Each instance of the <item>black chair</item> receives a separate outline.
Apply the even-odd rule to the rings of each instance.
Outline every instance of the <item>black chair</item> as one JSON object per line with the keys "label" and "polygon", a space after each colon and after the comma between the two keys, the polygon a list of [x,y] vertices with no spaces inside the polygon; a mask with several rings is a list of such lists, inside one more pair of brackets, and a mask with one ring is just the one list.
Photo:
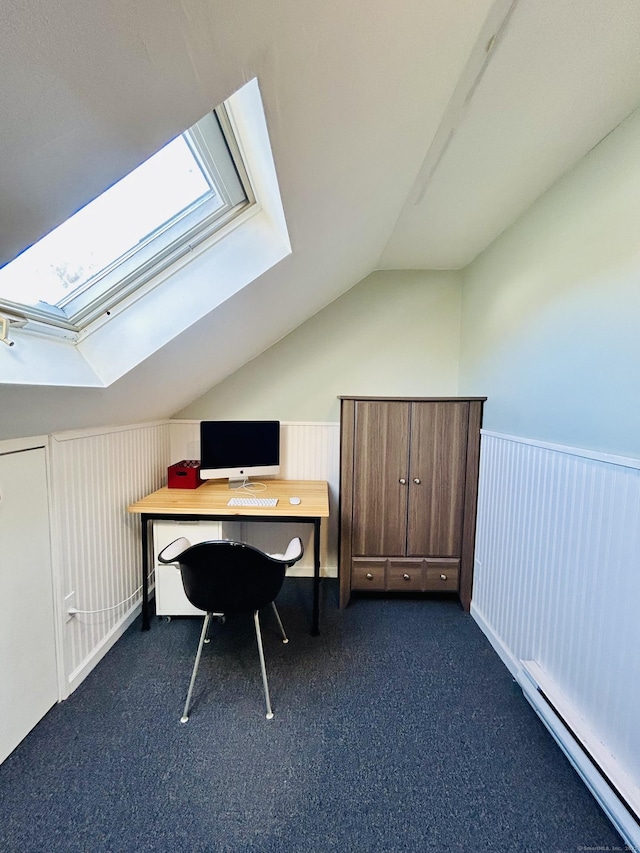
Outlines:
{"label": "black chair", "polygon": [[271,603],[285,644],[288,641],[274,601],[281,589],[287,568],[297,562],[304,555],[301,539],[293,538],[284,554],[269,555],[248,544],[228,540],[203,542],[192,546],[186,538],[177,539],[160,552],[157,559],[164,564],[176,563],[179,567],[186,596],[193,605],[206,612],[181,722],[186,723],[191,699],[203,646],[207,639],[210,623],[213,615],[221,617],[232,614],[253,611],[267,711],[267,719],[273,718],[268,686],[258,611]]}

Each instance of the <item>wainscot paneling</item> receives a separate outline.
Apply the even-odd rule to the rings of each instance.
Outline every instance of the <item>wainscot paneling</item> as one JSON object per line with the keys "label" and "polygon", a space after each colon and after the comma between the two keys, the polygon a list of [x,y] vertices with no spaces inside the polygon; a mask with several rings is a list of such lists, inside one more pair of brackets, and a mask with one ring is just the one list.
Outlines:
{"label": "wainscot paneling", "polygon": [[[640,727],[636,724],[640,695],[640,620],[637,615],[640,587],[640,462],[483,431],[482,439],[479,501],[472,613],[534,705],[542,698],[557,716],[562,707],[560,728],[564,725],[579,746],[561,744],[575,765],[595,766],[618,796],[619,815],[599,796],[596,783],[582,775],[627,839],[637,844],[640,839],[637,817],[640,812]],[[585,762],[576,753],[584,749],[590,757]]]}
{"label": "wainscot paneling", "polygon": [[[128,504],[165,484],[169,455],[169,431],[168,422],[56,434],[51,437],[52,532],[54,568],[64,621],[63,634],[65,681],[69,694],[121,635],[138,613],[141,599],[140,583],[141,557],[139,519],[126,513]],[[70,617],[67,611],[72,608],[79,611]]]}

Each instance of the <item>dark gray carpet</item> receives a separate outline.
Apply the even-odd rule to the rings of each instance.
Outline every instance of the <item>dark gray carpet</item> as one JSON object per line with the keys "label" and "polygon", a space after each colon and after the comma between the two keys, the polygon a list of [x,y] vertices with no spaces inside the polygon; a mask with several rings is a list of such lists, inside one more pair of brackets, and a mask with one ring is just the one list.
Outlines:
{"label": "dark gray carpet", "polygon": [[200,630],[200,619],[153,620],[151,631],[142,633],[137,622],[68,700],[55,707],[0,768],[0,849],[5,853],[127,853],[135,851],[295,853],[370,851],[466,851],[568,853],[589,849],[624,849],[622,841],[524,699],[521,692],[472,619],[452,600],[357,599],[344,611],[337,610],[335,581],[323,582],[321,637],[309,637],[310,580],[288,580],[278,603],[291,643],[282,645],[268,611],[262,619],[275,720],[266,721],[251,617],[217,627],[203,657],[190,723],[178,722]]}

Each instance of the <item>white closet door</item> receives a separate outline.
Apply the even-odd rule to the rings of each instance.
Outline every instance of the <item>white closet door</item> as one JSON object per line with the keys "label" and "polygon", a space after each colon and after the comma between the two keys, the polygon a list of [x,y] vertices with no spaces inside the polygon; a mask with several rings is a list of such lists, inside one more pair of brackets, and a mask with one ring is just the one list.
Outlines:
{"label": "white closet door", "polygon": [[54,626],[54,619],[45,454],[43,447],[0,455],[0,762],[4,760],[55,703],[58,697]]}

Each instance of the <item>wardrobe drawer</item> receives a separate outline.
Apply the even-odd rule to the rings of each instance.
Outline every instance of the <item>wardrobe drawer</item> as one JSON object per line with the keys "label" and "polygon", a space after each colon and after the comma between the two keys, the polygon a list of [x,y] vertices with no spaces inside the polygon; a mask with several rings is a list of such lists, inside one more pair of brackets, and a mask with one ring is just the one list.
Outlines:
{"label": "wardrobe drawer", "polygon": [[386,559],[378,560],[360,559],[356,558],[352,562],[351,589],[360,590],[384,591],[386,588]]}
{"label": "wardrobe drawer", "polygon": [[424,589],[428,591],[458,591],[460,561],[456,559],[445,559],[439,560],[427,559],[425,570],[425,582]]}
{"label": "wardrobe drawer", "polygon": [[391,591],[420,591],[424,589],[423,566],[423,561],[394,560],[390,560],[387,579],[387,589]]}

